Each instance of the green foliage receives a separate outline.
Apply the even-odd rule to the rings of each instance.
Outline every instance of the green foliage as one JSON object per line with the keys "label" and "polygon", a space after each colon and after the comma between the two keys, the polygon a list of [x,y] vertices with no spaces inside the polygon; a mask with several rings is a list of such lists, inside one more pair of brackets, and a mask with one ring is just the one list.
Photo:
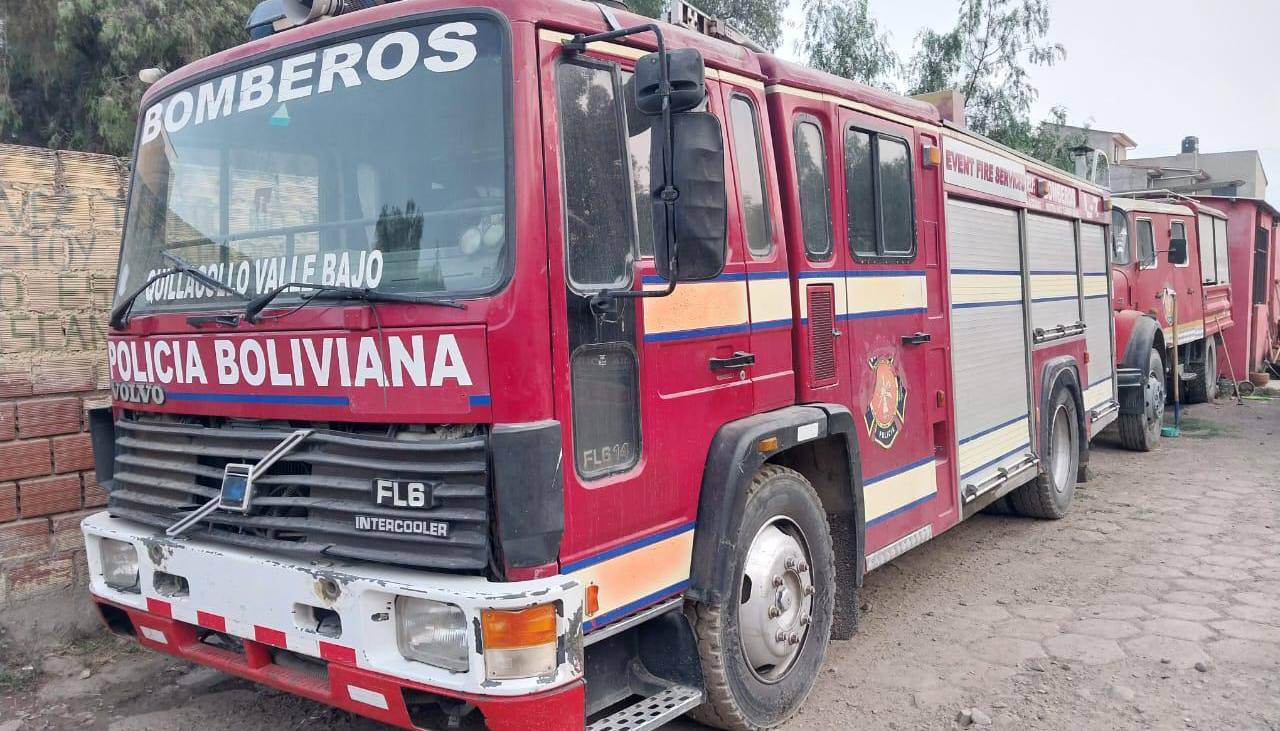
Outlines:
{"label": "green foliage", "polygon": [[33,3],[16,0],[0,0],[3,29],[0,33],[0,139],[9,142],[125,155],[131,150],[139,101],[145,88],[136,75],[142,68],[157,67],[169,70],[248,40],[243,25],[256,0],[49,0]]}
{"label": "green foliage", "polygon": [[632,11],[645,16],[653,18],[657,18],[665,8],[665,0],[627,0],[627,4]]}
{"label": "green foliage", "polygon": [[956,26],[943,34],[926,28],[917,35],[918,50],[911,60],[907,72],[909,93],[914,94],[953,88],[964,94],[967,107],[967,124],[971,129],[1012,147],[1029,152],[1040,129],[1030,121],[1030,109],[1038,93],[1028,79],[1027,67],[1033,65],[1052,65],[1066,56],[1062,45],[1046,41],[1050,20],[1048,0],[960,0],[960,9]]}
{"label": "green foliage", "polygon": [[[784,22],[783,15],[790,0],[695,0],[692,4],[707,14],[725,21],[768,49],[775,49],[781,40]],[[666,0],[626,0],[628,5],[634,12],[651,17],[658,17],[667,5]]]}
{"label": "green foliage", "polygon": [[863,83],[890,88],[887,79],[897,66],[897,58],[889,45],[887,34],[881,32],[879,25],[869,12],[867,0],[805,0],[804,7],[805,15],[803,31],[799,46],[809,65],[827,72]]}
{"label": "green foliage", "polygon": [[1083,145],[1087,142],[1088,123],[1079,131],[1066,131],[1061,128],[1067,124],[1067,110],[1060,105],[1051,109],[1049,118],[1040,123],[1031,138],[1028,146],[1024,151],[1036,158],[1066,171],[1074,173],[1075,163],[1070,149]]}

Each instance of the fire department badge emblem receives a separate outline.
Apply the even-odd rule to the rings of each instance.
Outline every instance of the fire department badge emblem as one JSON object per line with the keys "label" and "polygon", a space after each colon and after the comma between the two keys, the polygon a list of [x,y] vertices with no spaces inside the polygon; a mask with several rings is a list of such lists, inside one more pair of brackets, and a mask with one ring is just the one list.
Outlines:
{"label": "fire department badge emblem", "polygon": [[874,383],[869,403],[864,415],[868,436],[875,442],[886,449],[890,448],[905,425],[905,410],[907,398],[907,391],[894,366],[894,358],[887,356],[871,358],[869,364],[874,379]]}

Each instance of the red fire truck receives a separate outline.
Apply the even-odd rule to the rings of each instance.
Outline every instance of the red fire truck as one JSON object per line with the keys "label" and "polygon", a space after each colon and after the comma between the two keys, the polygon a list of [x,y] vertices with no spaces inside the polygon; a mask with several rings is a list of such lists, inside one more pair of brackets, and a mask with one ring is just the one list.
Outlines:
{"label": "red fire truck", "polygon": [[1176,318],[1179,396],[1189,403],[1203,403],[1217,397],[1218,345],[1222,333],[1232,326],[1232,289],[1226,267],[1227,253],[1225,244],[1226,214],[1192,199],[1156,191],[1112,198],[1111,255],[1119,381],[1121,388],[1120,438],[1127,448],[1148,452],[1159,439],[1166,399],[1171,392],[1175,346],[1173,333]]}
{"label": "red fire truck", "polygon": [[[967,132],[932,106],[810,70],[695,31],[579,0],[481,0],[460,9],[446,0],[406,0],[364,9],[321,1],[254,13],[260,38],[167,75],[144,96],[109,348],[115,406],[92,417],[100,478],[111,492],[107,510],[84,520],[93,599],[108,627],[147,646],[404,728],[650,729],[687,711],[720,728],[768,729],[792,715],[812,687],[830,639],[854,633],[862,576],[999,500],[1022,515],[1053,519],[1065,513],[1087,462],[1089,439],[1117,416],[1104,191]],[[713,30],[717,24],[677,2],[678,19]]]}
{"label": "red fire truck", "polygon": [[[1226,212],[1226,222],[1215,218],[1214,241],[1229,241],[1223,252],[1221,243],[1214,259],[1202,255],[1202,274],[1206,282],[1215,281],[1230,282],[1232,291],[1232,319],[1237,325],[1222,335],[1223,360],[1219,367],[1236,383],[1255,377],[1280,373],[1276,368],[1280,361],[1280,263],[1276,243],[1276,228],[1280,223],[1280,212],[1264,200],[1217,196],[1197,196],[1197,200]],[[1200,237],[1202,242],[1208,241],[1209,231],[1201,228]]]}

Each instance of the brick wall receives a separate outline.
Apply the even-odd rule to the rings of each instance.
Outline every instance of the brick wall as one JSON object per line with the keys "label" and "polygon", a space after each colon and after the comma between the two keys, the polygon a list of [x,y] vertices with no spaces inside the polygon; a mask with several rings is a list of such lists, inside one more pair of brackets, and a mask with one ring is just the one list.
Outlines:
{"label": "brick wall", "polygon": [[86,407],[109,404],[105,348],[106,320],[113,289],[127,181],[126,162],[109,156],[0,145],[0,607],[86,583],[83,548],[78,528],[80,518],[105,504],[106,494],[94,479],[92,454],[85,416]]}

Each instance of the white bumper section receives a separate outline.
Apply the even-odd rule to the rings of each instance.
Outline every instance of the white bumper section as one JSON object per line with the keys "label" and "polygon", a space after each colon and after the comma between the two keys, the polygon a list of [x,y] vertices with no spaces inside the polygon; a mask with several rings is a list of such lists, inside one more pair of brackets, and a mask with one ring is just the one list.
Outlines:
{"label": "white bumper section", "polygon": [[[515,696],[552,689],[583,676],[582,645],[583,586],[564,575],[522,582],[494,583],[481,578],[332,562],[297,563],[241,549],[182,538],[173,540],[102,511],[82,521],[93,595],[146,612],[166,603],[173,619],[194,625],[225,622],[225,633],[253,641],[267,635],[285,641],[287,650],[322,659],[322,643],[329,655],[335,646],[345,653],[353,650],[357,667],[448,690],[486,695]],[[500,681],[486,679],[484,656],[477,644],[480,632],[480,612],[484,609],[517,609],[557,601],[561,608],[558,625],[563,651],[555,672],[546,676]],[[454,604],[464,611],[468,621],[469,669],[457,673],[404,658],[397,647],[396,596],[413,596]],[[103,537],[133,543],[139,552],[140,593],[118,591],[104,583],[100,547]],[[337,612],[341,619],[341,636],[328,638],[317,633],[311,619],[313,606]],[[187,596],[169,596],[158,593],[154,579],[157,570],[182,577],[190,584]]]}

